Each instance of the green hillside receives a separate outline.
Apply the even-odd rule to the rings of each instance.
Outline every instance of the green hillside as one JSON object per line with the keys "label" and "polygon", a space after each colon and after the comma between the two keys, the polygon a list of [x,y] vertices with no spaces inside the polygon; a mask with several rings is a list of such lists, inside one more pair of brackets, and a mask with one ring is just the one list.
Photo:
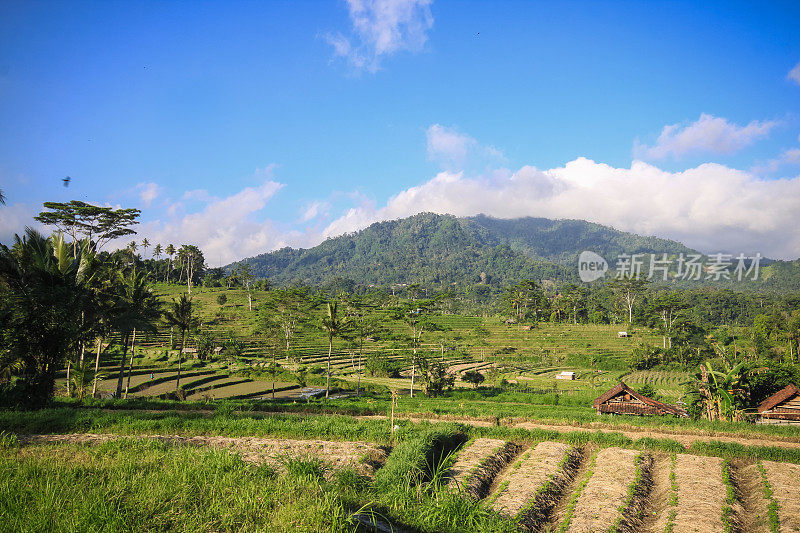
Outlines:
{"label": "green hillside", "polygon": [[403,219],[376,223],[363,230],[330,239],[311,249],[296,249],[286,248],[245,260],[252,268],[256,277],[266,277],[276,284],[321,284],[337,278],[345,278],[364,285],[381,285],[411,283],[430,284],[470,284],[482,282],[494,285],[503,285],[526,279],[573,281],[577,279],[573,264],[581,250],[589,249],[607,255],[633,251],[637,253],[660,252],[676,253],[692,251],[677,242],[625,233],[600,225],[577,220],[556,221],[533,218],[502,220],[481,215],[469,218],[424,213]]}

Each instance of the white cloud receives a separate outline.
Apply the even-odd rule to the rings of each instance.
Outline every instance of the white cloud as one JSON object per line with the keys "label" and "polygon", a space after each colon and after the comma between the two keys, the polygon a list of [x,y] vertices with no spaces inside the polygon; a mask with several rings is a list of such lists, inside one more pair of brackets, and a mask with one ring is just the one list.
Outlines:
{"label": "white cloud", "polygon": [[41,206],[37,207],[22,203],[15,203],[4,206],[0,205],[0,243],[10,247],[13,243],[13,238],[15,234],[23,235],[26,226],[34,228],[48,235],[49,231],[44,226],[32,219],[39,214]]}
{"label": "white cloud", "polygon": [[652,160],[657,160],[673,157],[679,159],[686,155],[703,153],[726,154],[733,153],[768,135],[769,131],[778,123],[774,121],[753,121],[744,127],[729,122],[726,119],[703,113],[697,121],[688,125],[675,124],[664,126],[654,146],[649,146],[636,142],[634,148],[634,155],[638,158]]}
{"label": "white cloud", "polygon": [[301,211],[301,222],[307,222],[321,216],[327,215],[331,207],[330,203],[326,201],[315,200],[307,204]]}
{"label": "white cloud", "polygon": [[528,165],[504,176],[502,172],[490,178],[466,178],[462,173],[442,172],[426,183],[401,191],[380,208],[364,206],[351,209],[325,229],[323,235],[332,236],[361,229],[373,222],[399,218],[426,211],[464,216],[482,213],[502,218],[529,216],[583,219],[642,234],[676,239],[705,252],[725,251],[750,253],[757,252],[775,258],[797,258],[800,254],[800,234],[792,230],[800,225],[800,176],[783,180],[762,180],[750,173],[711,163],[675,173],[667,172],[641,161],[634,161],[630,168],[616,168],[579,157],[561,167],[543,171]]}
{"label": "white cloud", "polygon": [[136,185],[136,189],[138,192],[144,208],[149,208],[152,203],[161,193],[163,189],[158,184],[151,182],[146,183],[140,183]]}
{"label": "white cloud", "polygon": [[787,73],[787,79],[794,81],[796,84],[800,85],[800,61]]}
{"label": "white cloud", "polygon": [[400,51],[416,52],[421,50],[427,41],[427,32],[433,27],[433,17],[430,10],[431,0],[346,0],[352,27],[353,36],[348,38],[339,33],[326,35],[326,39],[333,48],[335,56],[345,58],[356,71],[366,70],[373,73],[380,69],[381,60]]}
{"label": "white cloud", "polygon": [[165,222],[157,221],[143,224],[138,230],[137,239],[145,237],[153,243],[170,244],[196,244],[203,252],[209,265],[226,264],[237,259],[262,253],[288,244],[290,239],[297,240],[302,236],[297,232],[285,232],[277,230],[270,221],[259,221],[256,215],[284,185],[272,180],[265,180],[261,185],[246,188],[226,198],[212,198],[201,211],[187,214]]}
{"label": "white cloud", "polygon": [[767,161],[766,163],[754,165],[751,169],[752,172],[758,175],[771,174],[777,171],[781,168],[788,165],[795,165],[800,164],[800,148],[792,148],[783,151],[778,157]]}
{"label": "white cloud", "polygon": [[435,124],[426,129],[427,151],[428,158],[440,165],[441,169],[454,170],[479,169],[483,165],[505,163],[505,158],[501,151],[493,147],[480,144],[476,139],[453,128],[443,126],[439,124]]}

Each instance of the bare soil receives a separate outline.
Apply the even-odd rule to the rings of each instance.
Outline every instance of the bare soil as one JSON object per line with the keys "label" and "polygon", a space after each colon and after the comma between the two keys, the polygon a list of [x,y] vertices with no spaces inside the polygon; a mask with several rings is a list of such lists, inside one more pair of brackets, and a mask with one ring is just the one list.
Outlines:
{"label": "bare soil", "polygon": [[333,469],[348,467],[354,468],[364,475],[372,475],[376,467],[384,462],[387,454],[386,449],[375,444],[362,442],[348,442],[313,440],[274,439],[266,438],[246,437],[236,438],[215,436],[139,435],[133,437],[108,434],[66,434],[62,435],[34,435],[20,436],[21,444],[56,444],[60,443],[83,444],[99,444],[113,440],[134,439],[151,439],[174,444],[227,449],[240,454],[243,460],[259,464],[266,463],[280,467],[285,458],[311,458],[320,459]]}
{"label": "bare soil", "polygon": [[497,488],[502,490],[492,502],[493,508],[505,514],[514,516],[531,500],[546,481],[557,473],[559,464],[571,448],[569,445],[556,442],[541,442],[523,454],[521,458],[511,462],[510,466],[497,478]]}
{"label": "bare soil", "polygon": [[767,478],[773,491],[773,497],[777,502],[779,507],[778,512],[781,532],[789,532],[800,531],[800,465],[763,461],[762,464],[766,472]]}
{"label": "bare soil", "polygon": [[632,450],[616,448],[605,448],[598,453],[595,464],[594,473],[585,487],[577,503],[570,523],[569,532],[576,532],[607,531],[620,515],[620,508],[625,502],[629,487],[635,479],[635,460],[639,452]]}
{"label": "bare soil", "polygon": [[721,515],[726,493],[726,489],[722,480],[722,459],[714,457],[706,457],[683,454],[678,454],[675,469],[678,487],[678,501],[674,532],[679,533],[689,532],[706,533],[717,533],[724,530]]}

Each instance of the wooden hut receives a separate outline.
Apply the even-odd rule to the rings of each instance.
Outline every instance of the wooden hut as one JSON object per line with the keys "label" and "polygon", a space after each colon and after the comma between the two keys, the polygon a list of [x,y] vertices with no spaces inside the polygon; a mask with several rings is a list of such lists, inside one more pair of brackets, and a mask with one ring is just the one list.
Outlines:
{"label": "wooden hut", "polygon": [[632,389],[624,383],[620,383],[596,399],[593,405],[598,413],[624,414],[631,415],[669,415],[681,417],[688,417],[686,411],[676,406],[668,404],[646,397]]}
{"label": "wooden hut", "polygon": [[796,424],[800,424],[800,388],[793,384],[791,384],[764,400],[759,406],[758,411],[760,418],[759,422],[765,424],[778,424],[783,423]]}

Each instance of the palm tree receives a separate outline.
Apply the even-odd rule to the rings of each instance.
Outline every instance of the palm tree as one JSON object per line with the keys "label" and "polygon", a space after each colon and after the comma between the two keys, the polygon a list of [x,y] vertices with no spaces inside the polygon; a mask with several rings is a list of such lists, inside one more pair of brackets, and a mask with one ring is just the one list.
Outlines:
{"label": "palm tree", "polygon": [[180,386],[180,380],[182,356],[185,346],[185,338],[187,331],[197,326],[200,321],[193,315],[192,300],[185,293],[180,296],[178,301],[173,300],[168,309],[164,314],[165,320],[168,325],[177,327],[181,332],[181,349],[178,360],[179,365],[176,386],[176,391]]}
{"label": "palm tree", "polygon": [[0,283],[3,287],[3,297],[0,306],[3,333],[7,342],[2,352],[3,366],[19,373],[27,397],[32,405],[42,404],[52,397],[56,371],[67,359],[82,338],[81,310],[85,309],[88,292],[77,283],[82,261],[74,259],[67,249],[56,258],[52,241],[31,228],[27,228],[22,238],[16,234],[12,249],[0,244]]}
{"label": "palm tree", "polygon": [[166,247],[165,252],[169,257],[169,263],[165,277],[165,282],[169,283],[169,275],[171,271],[172,265],[172,258],[175,253],[175,248],[171,243]]}
{"label": "palm tree", "polygon": [[330,374],[330,370],[332,351],[332,346],[334,338],[342,336],[348,327],[348,323],[338,315],[338,304],[335,300],[327,303],[327,315],[321,319],[323,329],[327,334],[329,341],[329,349],[327,361],[326,382],[326,400],[329,396]]}
{"label": "palm tree", "polygon": [[146,259],[147,248],[151,247],[150,246],[150,243],[147,238],[144,238],[141,243],[141,246],[144,250],[144,255]]}
{"label": "palm tree", "polygon": [[0,204],[5,205],[5,198],[3,194],[2,190],[0,190]]}
{"label": "palm tree", "polygon": [[[137,330],[156,332],[156,324],[161,316],[161,304],[148,285],[144,272],[133,272],[126,276],[119,274],[117,285],[120,290],[118,297],[119,307],[121,311],[116,318],[116,326],[121,335],[123,352],[120,364],[116,393],[117,398],[121,396],[128,345],[128,341],[131,340],[131,355],[128,374],[128,385],[130,381],[130,376],[135,350],[135,342]],[[125,388],[126,395],[128,387]]]}

